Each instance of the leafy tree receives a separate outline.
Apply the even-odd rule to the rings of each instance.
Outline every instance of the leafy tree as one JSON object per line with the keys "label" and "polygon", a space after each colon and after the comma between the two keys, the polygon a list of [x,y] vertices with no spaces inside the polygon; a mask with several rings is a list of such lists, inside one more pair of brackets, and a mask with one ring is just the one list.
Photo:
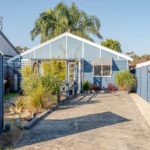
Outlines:
{"label": "leafy tree", "polygon": [[103,46],[118,52],[122,53],[121,46],[121,44],[117,41],[110,39],[106,39],[106,41],[102,41],[101,44]]}
{"label": "leafy tree", "polygon": [[148,60],[150,60],[150,55],[148,55],[146,54],[141,56],[141,57],[135,54],[134,55],[134,51],[132,52],[128,52],[125,54],[129,56],[134,59],[133,60],[131,63],[132,64],[139,63],[137,62],[142,62]]}
{"label": "leafy tree", "polygon": [[21,46],[17,46],[16,48],[18,51],[23,50],[25,51],[29,49],[29,48],[26,47],[22,48]]}
{"label": "leafy tree", "polygon": [[68,32],[79,36],[92,41],[94,40],[90,37],[90,34],[94,35],[101,39],[102,37],[99,32],[100,27],[100,23],[99,18],[93,15],[88,15],[83,11],[79,10],[75,3],[72,3],[70,7],[66,6],[63,2],[61,2],[53,9],[54,10],[50,9],[40,14],[39,18],[35,21],[35,24],[33,30],[30,32],[32,40],[33,40],[39,35],[41,35],[41,43],[46,41],[59,35],[65,32]]}

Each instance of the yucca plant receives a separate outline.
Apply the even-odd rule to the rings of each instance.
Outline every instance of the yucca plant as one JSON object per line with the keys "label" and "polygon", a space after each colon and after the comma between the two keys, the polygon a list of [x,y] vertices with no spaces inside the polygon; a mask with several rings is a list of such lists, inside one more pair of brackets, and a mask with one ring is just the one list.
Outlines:
{"label": "yucca plant", "polygon": [[118,72],[115,77],[115,83],[117,87],[118,85],[118,90],[123,91],[128,91],[129,92],[133,89],[135,89],[137,84],[136,83],[136,79],[134,74],[130,73],[130,71],[128,70],[124,70],[119,72]]}

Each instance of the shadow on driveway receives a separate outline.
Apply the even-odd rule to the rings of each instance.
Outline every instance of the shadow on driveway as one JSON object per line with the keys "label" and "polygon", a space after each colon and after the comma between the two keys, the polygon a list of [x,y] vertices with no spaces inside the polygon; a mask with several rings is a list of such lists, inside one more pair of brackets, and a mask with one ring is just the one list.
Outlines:
{"label": "shadow on driveway", "polygon": [[66,119],[52,120],[54,119],[45,119],[41,121],[34,127],[30,130],[25,133],[23,137],[16,146],[16,148],[17,148],[33,144],[51,140],[79,133],[95,129],[107,126],[115,125],[115,124],[129,121],[131,121],[111,112],[106,112],[102,113],[92,114],[89,115],[72,118]]}

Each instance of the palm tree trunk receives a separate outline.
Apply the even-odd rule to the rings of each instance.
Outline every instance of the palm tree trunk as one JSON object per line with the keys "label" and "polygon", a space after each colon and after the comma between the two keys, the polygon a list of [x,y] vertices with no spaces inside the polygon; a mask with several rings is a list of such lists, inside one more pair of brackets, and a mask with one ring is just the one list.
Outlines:
{"label": "palm tree trunk", "polygon": [[67,28],[67,32],[71,33],[70,32],[70,28]]}

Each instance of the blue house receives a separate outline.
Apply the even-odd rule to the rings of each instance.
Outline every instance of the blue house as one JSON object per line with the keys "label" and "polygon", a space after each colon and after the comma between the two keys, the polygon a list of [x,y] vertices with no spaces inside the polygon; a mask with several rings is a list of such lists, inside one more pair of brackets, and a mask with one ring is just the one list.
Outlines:
{"label": "blue house", "polygon": [[[115,75],[118,71],[125,70],[129,69],[129,63],[133,60],[130,57],[105,47],[77,36],[67,32],[63,34],[62,34],[57,37],[56,37],[29,50],[15,56],[9,59],[8,62],[11,65],[16,63],[19,64],[20,62],[20,67],[23,68],[27,63],[30,59],[33,62],[37,60],[39,64],[39,68],[41,68],[41,61],[44,60],[49,60],[53,58],[53,57],[57,58],[59,55],[61,59],[66,59],[66,63],[67,71],[71,67],[75,68],[71,72],[73,76],[73,80],[76,80],[78,83],[78,90],[81,91],[82,89],[82,82],[86,80],[89,80],[92,84],[96,84],[107,88],[109,82],[115,84]],[[67,82],[71,80],[68,75],[69,71],[68,71],[67,76],[66,78]]]}

